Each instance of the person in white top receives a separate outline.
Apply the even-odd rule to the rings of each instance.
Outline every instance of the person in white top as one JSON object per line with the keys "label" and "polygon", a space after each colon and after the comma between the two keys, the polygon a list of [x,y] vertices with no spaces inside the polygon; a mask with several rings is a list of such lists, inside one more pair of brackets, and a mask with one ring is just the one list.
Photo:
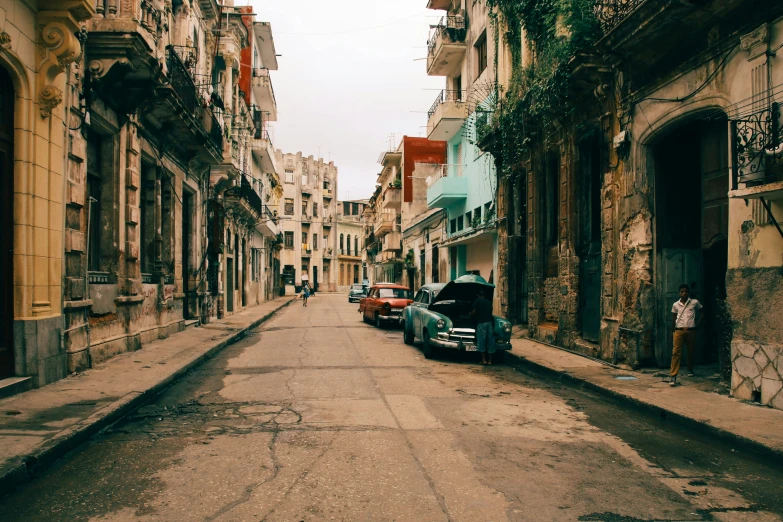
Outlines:
{"label": "person in white top", "polygon": [[688,376],[693,376],[694,355],[696,343],[696,331],[702,319],[700,312],[697,320],[697,311],[702,309],[702,305],[698,300],[690,298],[689,285],[681,284],[679,290],[680,299],[674,303],[671,311],[672,315],[674,332],[673,337],[673,348],[670,372],[670,386],[676,386],[682,355],[683,346],[687,346],[688,358]]}

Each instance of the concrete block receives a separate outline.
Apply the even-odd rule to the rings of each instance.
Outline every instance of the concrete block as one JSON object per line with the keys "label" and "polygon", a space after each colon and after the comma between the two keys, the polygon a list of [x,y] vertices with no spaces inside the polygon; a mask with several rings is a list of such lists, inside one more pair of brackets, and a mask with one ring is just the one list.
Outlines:
{"label": "concrete block", "polygon": [[90,296],[93,302],[92,312],[99,315],[116,312],[116,299],[118,295],[118,288],[116,284],[90,284]]}
{"label": "concrete block", "polygon": [[85,238],[83,233],[78,230],[71,229],[67,229],[65,236],[65,252],[84,252]]}
{"label": "concrete block", "polygon": [[125,255],[126,259],[131,260],[137,260],[139,257],[139,246],[135,243],[126,240],[125,245]]}
{"label": "concrete block", "polygon": [[126,184],[127,188],[136,189],[140,188],[140,174],[137,170],[133,169],[126,169]]}
{"label": "concrete block", "polygon": [[140,211],[138,207],[134,205],[126,205],[126,222],[129,224],[134,224],[134,225],[139,223],[139,215]]}
{"label": "concrete block", "polygon": [[737,399],[742,400],[752,400],[753,396],[754,388],[751,381],[747,379],[743,379],[737,386],[732,388],[732,396]]}
{"label": "concrete block", "polygon": [[783,381],[776,379],[762,379],[761,390],[761,404],[770,404],[775,397],[780,393],[783,388]]}
{"label": "concrete block", "polygon": [[85,298],[84,278],[66,277],[65,282],[66,297],[70,297],[71,300],[77,300]]}
{"label": "concrete block", "polygon": [[82,186],[69,181],[67,184],[67,195],[66,204],[77,207],[84,207],[85,196],[84,189]]}
{"label": "concrete block", "polygon": [[38,381],[37,386],[43,386],[52,383],[64,378],[68,375],[67,357],[65,353],[52,356],[42,360],[39,363]]}

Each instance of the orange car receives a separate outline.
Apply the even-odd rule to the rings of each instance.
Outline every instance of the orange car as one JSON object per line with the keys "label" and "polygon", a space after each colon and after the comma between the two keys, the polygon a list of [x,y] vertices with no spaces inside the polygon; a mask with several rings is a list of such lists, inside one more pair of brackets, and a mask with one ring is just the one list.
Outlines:
{"label": "orange car", "polygon": [[372,286],[369,290],[368,295],[359,301],[359,312],[362,313],[362,319],[366,322],[373,322],[377,328],[381,328],[384,323],[391,322],[395,324],[399,324],[403,309],[412,302],[412,293],[409,288],[401,285],[381,284]]}

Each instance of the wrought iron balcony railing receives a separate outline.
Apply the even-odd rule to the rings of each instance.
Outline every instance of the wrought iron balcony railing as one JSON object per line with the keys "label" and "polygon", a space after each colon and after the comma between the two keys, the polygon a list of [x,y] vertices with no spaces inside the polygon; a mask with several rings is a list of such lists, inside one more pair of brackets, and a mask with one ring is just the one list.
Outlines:
{"label": "wrought iron balcony railing", "polygon": [[187,109],[194,115],[199,105],[198,92],[192,76],[176,49],[172,46],[168,46],[166,50],[169,81]]}
{"label": "wrought iron balcony railing", "polygon": [[439,93],[428,112],[428,119],[430,119],[437,110],[440,105],[447,102],[460,102],[464,100],[466,95],[466,91],[456,90],[444,90]]}
{"label": "wrought iron balcony railing", "polygon": [[226,197],[237,197],[242,199],[260,216],[263,214],[264,208],[261,198],[254,189],[251,182],[246,174],[241,174],[241,183],[226,190]]}
{"label": "wrought iron balcony railing", "polygon": [[464,16],[460,15],[453,15],[451,16],[444,16],[437,25],[431,27],[431,33],[428,42],[428,54],[434,56],[438,38],[444,36],[448,37],[451,42],[464,42],[466,34],[466,21]]}
{"label": "wrought iron balcony railing", "polygon": [[646,0],[596,0],[594,10],[594,12],[603,31],[608,32],[620,23]]}
{"label": "wrought iron balcony railing", "polygon": [[780,103],[772,103],[768,108],[754,113],[739,120],[731,121],[733,168],[732,190],[737,190],[741,182],[746,188],[783,180],[783,129],[781,125]]}

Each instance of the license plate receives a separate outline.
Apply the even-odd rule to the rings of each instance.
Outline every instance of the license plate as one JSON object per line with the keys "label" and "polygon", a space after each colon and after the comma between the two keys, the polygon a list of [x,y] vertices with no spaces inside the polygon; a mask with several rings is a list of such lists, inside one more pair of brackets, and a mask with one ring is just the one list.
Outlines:
{"label": "license plate", "polygon": [[473,344],[463,344],[465,351],[476,351],[478,350],[477,345]]}

